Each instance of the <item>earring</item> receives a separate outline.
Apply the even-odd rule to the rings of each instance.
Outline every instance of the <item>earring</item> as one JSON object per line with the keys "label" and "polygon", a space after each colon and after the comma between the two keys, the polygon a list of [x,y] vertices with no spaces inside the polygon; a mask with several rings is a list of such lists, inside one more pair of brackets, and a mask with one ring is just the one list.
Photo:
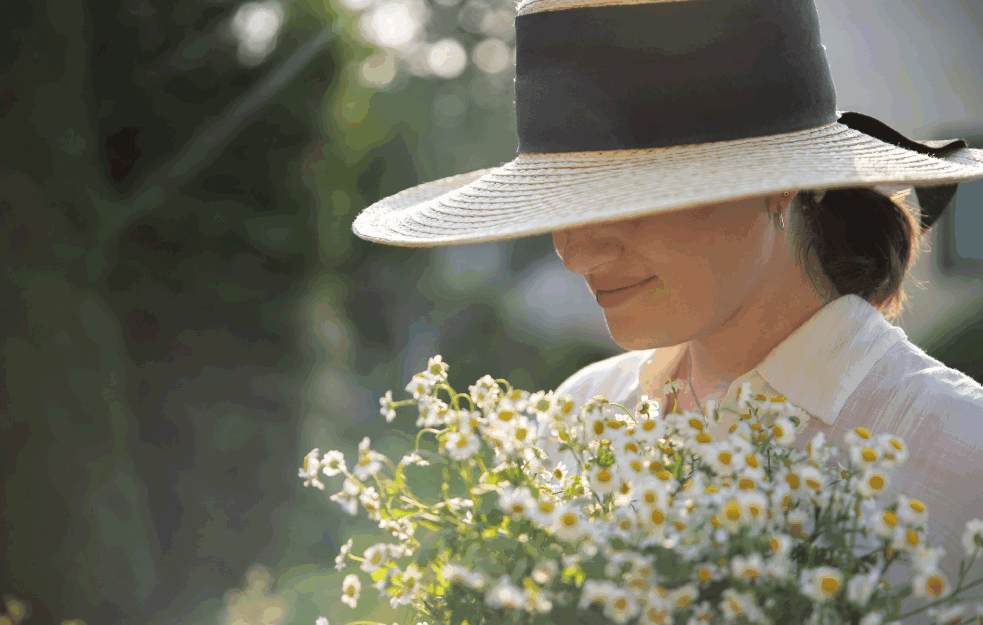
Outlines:
{"label": "earring", "polygon": [[781,230],[785,230],[785,224],[783,214],[779,210],[776,214],[780,219],[780,228]]}

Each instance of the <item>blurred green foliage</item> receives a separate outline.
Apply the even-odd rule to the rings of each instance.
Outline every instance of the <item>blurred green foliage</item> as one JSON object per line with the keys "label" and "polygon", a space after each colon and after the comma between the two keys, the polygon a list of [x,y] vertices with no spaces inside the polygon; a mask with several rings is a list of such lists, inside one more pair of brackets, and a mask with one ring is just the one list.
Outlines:
{"label": "blurred green foliage", "polygon": [[[227,27],[238,5],[184,0],[67,3],[52,0],[4,6],[7,36],[0,39],[0,248],[2,255],[3,386],[0,390],[0,455],[6,540],[0,542],[0,591],[30,605],[30,622],[234,622],[306,622],[323,613],[337,623],[341,576],[332,565],[343,535],[365,548],[380,531],[339,511],[322,493],[300,488],[296,467],[313,445],[351,453],[364,434],[394,457],[406,448],[412,418],[405,414],[382,436],[377,400],[390,387],[397,395],[430,353],[409,353],[408,346],[421,345],[452,363],[452,382],[462,388],[485,373],[504,375],[531,389],[553,387],[575,370],[609,352],[578,344],[551,346],[510,330],[494,292],[469,293],[467,276],[451,291],[433,282],[432,252],[371,245],[352,236],[350,223],[364,206],[419,182],[505,162],[516,150],[510,76],[485,76],[472,65],[456,78],[416,77],[403,69],[387,88],[360,82],[358,64],[380,50],[355,33],[356,12],[318,1],[291,3],[273,55],[256,67],[240,64]],[[228,122],[233,105],[327,26],[335,36],[283,89],[267,91],[257,112],[237,126],[229,141],[175,174],[173,158],[214,124]],[[484,37],[453,20],[463,7],[435,5],[427,37],[456,36],[469,47]],[[506,280],[552,249],[543,237],[508,244]]]}

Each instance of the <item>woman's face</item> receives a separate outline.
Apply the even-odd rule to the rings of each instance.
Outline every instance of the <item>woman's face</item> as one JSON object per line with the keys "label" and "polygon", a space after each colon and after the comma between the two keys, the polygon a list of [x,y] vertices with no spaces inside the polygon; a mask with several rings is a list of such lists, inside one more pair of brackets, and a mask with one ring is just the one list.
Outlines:
{"label": "woman's face", "polygon": [[[779,205],[779,198],[759,197],[655,215],[578,227],[552,233],[556,250],[567,268],[583,276],[602,307],[612,338],[625,349],[637,350],[676,345],[726,325],[727,320],[738,315],[754,297],[759,300],[791,280],[798,281],[788,245],[787,230],[779,231],[773,216],[778,209],[787,206],[788,200]],[[598,289],[617,289],[651,280],[632,289],[598,296]]]}

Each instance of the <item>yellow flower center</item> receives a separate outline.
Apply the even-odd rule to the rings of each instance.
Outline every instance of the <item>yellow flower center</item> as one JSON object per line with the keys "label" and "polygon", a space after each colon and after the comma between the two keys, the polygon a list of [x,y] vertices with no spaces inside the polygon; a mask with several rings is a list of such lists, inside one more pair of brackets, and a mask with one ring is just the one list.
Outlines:
{"label": "yellow flower center", "polygon": [[869,484],[873,489],[878,490],[883,489],[885,485],[885,481],[883,476],[879,474],[874,474],[869,480]]}
{"label": "yellow flower center", "polygon": [[871,433],[866,428],[862,427],[857,427],[855,430],[856,434],[865,439],[871,439]]}
{"label": "yellow flower center", "polygon": [[577,518],[575,514],[571,513],[567,513],[562,516],[562,522],[564,526],[569,527],[574,527],[577,523]]}
{"label": "yellow flower center", "polygon": [[861,453],[861,457],[868,462],[873,462],[877,460],[877,456],[876,451],[870,448],[864,448]]}
{"label": "yellow flower center", "polygon": [[656,426],[656,422],[653,420],[647,420],[642,423],[641,427],[645,431],[650,431],[654,430]]}
{"label": "yellow flower center", "polygon": [[885,511],[883,515],[883,519],[886,524],[892,527],[895,527],[897,523],[897,516],[893,512],[889,511]]}
{"label": "yellow flower center", "polygon": [[597,435],[603,434],[605,426],[602,421],[595,421],[593,424],[593,432]]}
{"label": "yellow flower center", "polygon": [[597,480],[602,483],[606,483],[611,481],[612,477],[612,473],[606,468],[602,468],[597,474]]}
{"label": "yellow flower center", "polygon": [[838,590],[840,586],[840,582],[835,578],[831,576],[824,576],[821,582],[821,587],[823,592],[828,596],[834,594]]}
{"label": "yellow flower center", "polygon": [[908,505],[914,510],[919,513],[923,513],[926,509],[925,505],[922,501],[918,500],[911,500]]}

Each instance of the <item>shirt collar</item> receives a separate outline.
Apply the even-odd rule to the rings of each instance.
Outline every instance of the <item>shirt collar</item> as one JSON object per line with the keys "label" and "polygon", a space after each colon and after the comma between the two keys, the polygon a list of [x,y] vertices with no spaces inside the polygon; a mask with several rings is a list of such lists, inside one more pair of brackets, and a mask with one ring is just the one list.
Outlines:
{"label": "shirt collar", "polygon": [[[756,374],[792,403],[831,426],[837,419],[845,403],[881,357],[896,343],[908,338],[903,330],[889,323],[880,311],[858,295],[851,294],[840,297],[825,305],[777,346],[753,369],[732,382],[723,400],[724,405],[735,401],[741,384]],[[685,344],[652,350],[652,356],[642,360],[637,370],[641,387],[661,389],[664,375],[675,369],[686,354]]]}

